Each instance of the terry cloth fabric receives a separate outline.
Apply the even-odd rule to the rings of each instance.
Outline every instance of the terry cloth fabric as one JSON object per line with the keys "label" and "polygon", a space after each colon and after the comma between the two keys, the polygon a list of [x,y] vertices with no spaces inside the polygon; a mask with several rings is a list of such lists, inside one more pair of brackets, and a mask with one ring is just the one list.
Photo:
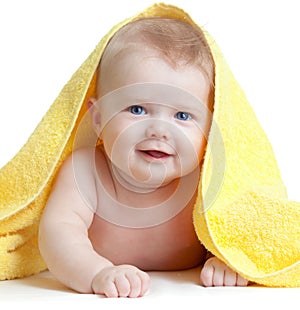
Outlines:
{"label": "terry cloth fabric", "polygon": [[[268,286],[300,286],[300,268],[298,263],[300,256],[300,204],[288,200],[285,191],[270,143],[258,122],[244,94],[225,61],[215,41],[205,32],[215,63],[215,87],[214,120],[210,131],[194,213],[194,226],[199,238],[206,248],[247,279]],[[61,164],[72,150],[73,142],[77,127],[86,111],[86,100],[95,93],[96,70],[103,51],[107,43],[117,30],[130,21],[147,17],[162,17],[177,18],[198,27],[194,21],[182,10],[173,6],[162,4],[155,4],[140,14],[126,20],[114,27],[102,40],[65,86],[24,146],[15,157],[0,170],[0,279],[9,279],[31,275],[47,268],[39,253],[37,239],[39,220],[46,202],[56,174]]]}

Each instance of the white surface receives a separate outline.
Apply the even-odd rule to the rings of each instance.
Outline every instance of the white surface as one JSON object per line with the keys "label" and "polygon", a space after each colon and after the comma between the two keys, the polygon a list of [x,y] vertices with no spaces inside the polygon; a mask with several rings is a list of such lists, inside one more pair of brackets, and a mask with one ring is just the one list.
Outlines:
{"label": "white surface", "polygon": [[[117,22],[143,9],[154,2],[150,0],[110,1],[92,0],[11,0],[0,2],[0,35],[1,39],[0,60],[0,103],[1,107],[0,120],[0,166],[4,165],[22,146],[71,75],[88,55],[102,36]],[[300,149],[299,142],[300,122],[298,122],[300,107],[299,83],[300,61],[298,1],[288,0],[255,0],[251,1],[229,0],[171,0],[166,2],[181,6],[198,22],[212,34],[220,46],[235,75],[244,89],[272,143],[286,184],[291,198],[300,201],[300,193],[298,184]],[[300,289],[276,289],[251,287],[243,288],[204,288],[198,285],[199,270],[169,273],[152,273],[152,289],[146,297],[138,299],[102,299],[93,295],[81,295],[67,290],[47,273],[19,280],[0,282],[0,305],[7,303],[23,308],[50,307],[57,305],[72,306],[93,306],[108,309],[115,309],[117,305],[123,309],[144,309],[164,306],[167,309],[172,307],[181,308],[186,306],[189,301],[193,302],[193,308],[209,307],[210,309],[223,308],[251,308],[263,305],[269,309],[283,307],[293,308],[292,304],[299,304]]]}
{"label": "white surface", "polygon": [[22,307],[22,309],[47,309],[56,306],[60,306],[58,308],[79,306],[88,307],[93,306],[106,309],[154,309],[159,306],[159,309],[181,309],[188,306],[194,309],[201,309],[205,308],[214,309],[261,309],[265,306],[267,310],[281,307],[294,306],[299,304],[299,300],[300,288],[276,288],[254,287],[235,288],[231,287],[207,288],[200,286],[199,281],[200,268],[195,268],[187,271],[165,272],[151,272],[152,285],[147,295],[141,298],[134,299],[126,298],[112,299],[104,298],[98,295],[86,294],[78,294],[66,288],[51,276],[50,272],[44,272],[34,276],[24,279],[0,282],[0,306],[8,305],[10,309],[15,306]]}

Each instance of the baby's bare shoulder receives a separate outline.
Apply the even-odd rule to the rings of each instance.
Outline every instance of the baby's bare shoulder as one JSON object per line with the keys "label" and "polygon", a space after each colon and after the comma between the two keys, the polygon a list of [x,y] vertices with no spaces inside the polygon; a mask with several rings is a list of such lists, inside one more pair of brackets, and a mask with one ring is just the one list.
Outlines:
{"label": "baby's bare shoulder", "polygon": [[69,189],[73,191],[76,190],[80,190],[91,192],[94,187],[95,183],[94,179],[95,171],[95,150],[87,149],[81,149],[75,151],[71,153],[61,165],[55,183],[56,187],[64,187],[65,190]]}
{"label": "baby's bare shoulder", "polygon": [[75,175],[79,173],[82,177],[82,174],[89,174],[92,176],[95,172],[98,166],[102,168],[106,167],[107,165],[105,156],[103,153],[102,149],[94,148],[83,148],[85,149],[80,149],[73,152],[67,159],[64,164],[67,168],[67,169],[71,169],[73,170]]}
{"label": "baby's bare shoulder", "polygon": [[88,149],[81,149],[73,152],[63,161],[59,169],[58,178],[59,179],[64,178],[68,178],[72,177],[77,174],[82,172],[83,170],[86,172],[91,169],[92,166],[90,161],[92,157],[91,151]]}

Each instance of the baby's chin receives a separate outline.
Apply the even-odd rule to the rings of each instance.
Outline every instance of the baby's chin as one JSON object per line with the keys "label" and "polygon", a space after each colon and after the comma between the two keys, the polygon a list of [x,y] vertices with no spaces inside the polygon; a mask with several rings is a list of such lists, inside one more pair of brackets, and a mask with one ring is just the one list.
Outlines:
{"label": "baby's chin", "polygon": [[171,171],[166,170],[164,174],[160,173],[156,174],[155,171],[146,175],[145,173],[141,174],[137,173],[132,175],[131,179],[132,179],[134,185],[144,191],[153,191],[169,186],[173,186],[178,187],[179,183],[181,183],[185,186],[192,187],[190,188],[196,189],[198,185],[198,181],[200,177],[201,170],[199,165],[195,166],[192,166],[187,169],[179,171],[175,169]]}
{"label": "baby's chin", "polygon": [[128,190],[136,192],[145,193],[152,192],[158,189],[166,186],[170,184],[179,179],[179,175],[175,174],[170,176],[163,174],[157,174],[154,172],[149,173],[149,172],[134,170],[129,171],[115,170],[114,175],[120,185],[121,185]]}
{"label": "baby's chin", "polygon": [[165,186],[182,176],[181,172],[174,171],[170,172],[165,169],[163,168],[165,167],[155,167],[155,169],[150,169],[147,171],[141,171],[143,172],[136,171],[132,171],[132,178],[142,186],[149,187],[158,187]]}

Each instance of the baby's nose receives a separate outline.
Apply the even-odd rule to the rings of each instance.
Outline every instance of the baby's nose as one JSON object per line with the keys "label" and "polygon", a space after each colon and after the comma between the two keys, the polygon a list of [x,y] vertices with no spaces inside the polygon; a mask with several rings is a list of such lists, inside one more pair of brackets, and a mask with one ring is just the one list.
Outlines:
{"label": "baby's nose", "polygon": [[156,122],[154,123],[149,125],[146,130],[146,134],[147,138],[152,138],[166,140],[170,140],[171,136],[169,128],[168,130],[168,125],[161,122]]}

